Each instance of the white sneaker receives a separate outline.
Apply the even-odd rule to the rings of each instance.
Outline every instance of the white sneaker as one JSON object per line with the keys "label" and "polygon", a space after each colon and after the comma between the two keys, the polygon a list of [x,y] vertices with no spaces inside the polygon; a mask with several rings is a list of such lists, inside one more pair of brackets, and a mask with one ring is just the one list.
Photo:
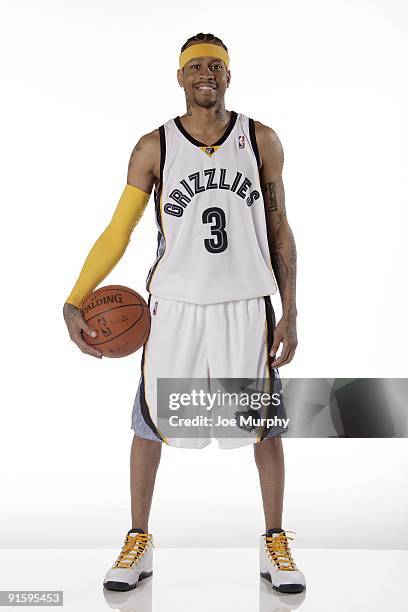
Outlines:
{"label": "white sneaker", "polygon": [[[103,589],[103,595],[107,608],[111,610],[118,610],[121,612],[152,612],[152,579],[148,579],[142,581],[136,588],[129,591],[114,591],[106,589]],[[281,597],[288,597],[286,594]],[[266,581],[261,581],[259,582],[263,583]],[[292,595],[291,597],[298,597]]]}
{"label": "white sneaker", "polygon": [[[294,593],[290,594],[286,593],[281,593],[271,587],[273,586],[267,580],[260,580],[259,585],[260,589],[259,594],[259,612],[288,612],[296,610],[301,607],[305,600],[306,596],[306,590],[299,593]],[[107,591],[104,592],[119,596],[119,593],[114,593]],[[134,594],[137,593],[138,589],[130,593]],[[139,612],[139,610],[136,606],[133,608]],[[122,596],[127,594],[121,593]],[[124,612],[121,608],[121,612]]]}
{"label": "white sneaker", "polygon": [[274,589],[283,593],[301,593],[306,587],[305,578],[303,574],[297,567],[293,559],[289,546],[288,539],[294,540],[285,533],[296,533],[283,531],[278,533],[271,530],[261,536],[260,545],[260,576],[270,581]]}
{"label": "white sneaker", "polygon": [[103,586],[107,589],[117,591],[128,591],[135,588],[140,581],[152,575],[153,559],[153,548],[152,535],[143,533],[142,529],[132,529],[127,534],[126,539],[118,558],[115,563],[106,574]]}

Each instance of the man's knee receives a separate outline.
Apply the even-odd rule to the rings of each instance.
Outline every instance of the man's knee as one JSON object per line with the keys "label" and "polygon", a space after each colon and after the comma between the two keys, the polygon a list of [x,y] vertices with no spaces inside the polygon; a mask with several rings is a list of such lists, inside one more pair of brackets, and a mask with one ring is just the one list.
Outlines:
{"label": "man's knee", "polygon": [[276,459],[276,457],[281,455],[283,451],[282,442],[281,436],[274,436],[276,437],[267,438],[259,442],[254,444],[254,449],[255,461],[259,469],[269,464]]}
{"label": "man's knee", "polygon": [[156,441],[138,436],[135,432],[132,443],[132,450],[135,450],[139,452],[144,453],[151,455],[160,455],[161,450],[162,446],[162,442],[159,440]]}

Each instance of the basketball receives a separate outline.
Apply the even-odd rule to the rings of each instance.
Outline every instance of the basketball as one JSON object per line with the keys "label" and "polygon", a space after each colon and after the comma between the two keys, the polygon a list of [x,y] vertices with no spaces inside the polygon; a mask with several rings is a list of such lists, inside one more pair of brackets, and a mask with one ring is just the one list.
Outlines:
{"label": "basketball", "polygon": [[96,290],[81,303],[80,310],[87,324],[96,330],[97,336],[93,338],[83,331],[82,334],[85,341],[90,345],[94,346],[106,357],[118,358],[128,356],[136,351],[146,343],[150,330],[150,314],[148,305],[141,295],[128,287],[119,285],[109,285]]}

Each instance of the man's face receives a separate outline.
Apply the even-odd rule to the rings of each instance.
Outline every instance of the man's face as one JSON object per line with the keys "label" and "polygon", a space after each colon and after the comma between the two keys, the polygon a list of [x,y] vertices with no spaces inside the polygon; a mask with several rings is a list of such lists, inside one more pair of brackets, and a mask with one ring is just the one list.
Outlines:
{"label": "man's face", "polygon": [[178,69],[177,76],[179,84],[184,88],[187,99],[196,105],[208,108],[218,104],[224,98],[225,92],[229,85],[231,76],[229,71],[222,60],[212,57],[195,57],[185,65],[183,70]]}

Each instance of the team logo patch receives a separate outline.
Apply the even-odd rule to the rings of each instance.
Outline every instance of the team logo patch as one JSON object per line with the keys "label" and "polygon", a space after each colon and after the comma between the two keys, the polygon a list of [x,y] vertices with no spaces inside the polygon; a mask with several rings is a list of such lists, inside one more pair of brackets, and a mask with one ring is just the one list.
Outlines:
{"label": "team logo patch", "polygon": [[245,147],[245,139],[243,135],[240,135],[238,138],[239,148],[242,149]]}

